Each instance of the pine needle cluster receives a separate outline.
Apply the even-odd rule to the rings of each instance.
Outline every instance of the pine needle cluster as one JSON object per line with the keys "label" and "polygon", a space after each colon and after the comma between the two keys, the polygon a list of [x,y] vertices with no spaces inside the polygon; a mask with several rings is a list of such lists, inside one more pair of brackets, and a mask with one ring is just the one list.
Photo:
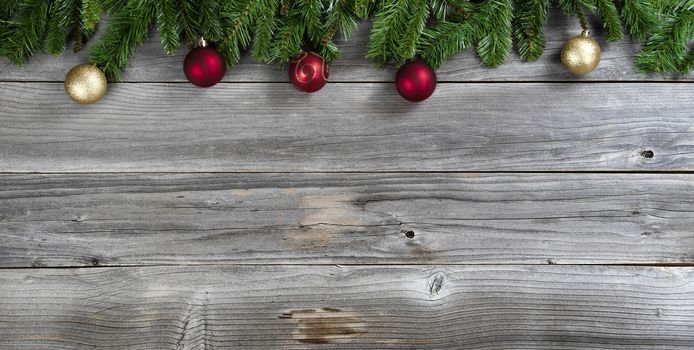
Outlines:
{"label": "pine needle cluster", "polygon": [[461,51],[474,47],[482,63],[492,67],[504,63],[513,48],[523,60],[534,61],[543,55],[545,47],[544,33],[549,9],[557,6],[565,15],[575,17],[584,25],[586,13],[601,17],[606,40],[612,41],[623,40],[625,32],[634,40],[643,44],[643,48],[636,58],[637,67],[646,72],[675,72],[687,74],[694,68],[694,0],[1,0],[0,5],[0,56],[20,65],[37,53],[46,52],[56,55],[64,51],[70,41],[74,50],[79,50],[93,34],[104,13],[110,18],[106,29],[89,54],[89,61],[104,70],[111,79],[118,80],[129,59],[154,28],[159,32],[163,51],[173,55],[184,41],[190,48],[201,36],[219,49],[230,67],[239,61],[242,52],[248,50],[257,61],[283,64],[303,50],[315,51],[329,61],[339,58],[340,52],[333,40],[339,35],[346,38],[355,31],[359,20],[372,19],[372,25],[366,57],[372,59],[376,65],[397,64],[419,57],[436,68]]}

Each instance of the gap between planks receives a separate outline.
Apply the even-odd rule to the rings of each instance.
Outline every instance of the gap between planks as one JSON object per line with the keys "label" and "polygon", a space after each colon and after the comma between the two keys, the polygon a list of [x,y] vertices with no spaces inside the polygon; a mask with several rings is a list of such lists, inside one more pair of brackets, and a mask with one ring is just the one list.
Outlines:
{"label": "gap between planks", "polygon": [[400,174],[428,174],[473,175],[477,174],[488,175],[494,175],[535,174],[539,175],[546,174],[570,174],[583,175],[599,174],[630,175],[650,175],[659,174],[666,175],[670,174],[675,175],[694,175],[694,170],[587,170],[583,171],[579,170],[550,170],[528,171],[521,170],[513,171],[498,171],[494,170],[486,171],[435,170],[411,171],[404,170],[370,171],[345,171],[341,170],[335,171],[222,171],[156,171],[88,171],[56,172],[50,171],[46,172],[28,171],[0,171],[0,176],[7,175],[91,175],[151,175],[155,174],[168,175],[203,175],[207,174],[214,175],[222,175],[227,174],[231,175],[242,174],[254,175],[291,174],[313,174],[317,175],[324,174],[328,175],[343,174],[347,175],[352,174],[377,174],[384,175],[391,174],[395,175]]}
{"label": "gap between planks", "polygon": [[245,267],[355,267],[440,267],[444,268],[448,266],[453,267],[527,267],[549,266],[566,267],[633,267],[656,268],[694,268],[694,262],[690,263],[599,263],[592,264],[588,263],[557,263],[553,262],[549,263],[506,263],[502,262],[496,263],[413,263],[342,263],[338,264],[322,263],[237,263],[239,262],[227,263],[211,262],[209,263],[193,263],[187,264],[183,263],[169,264],[147,264],[125,265],[112,264],[94,265],[76,265],[24,267],[20,266],[4,267],[0,266],[0,271],[7,270],[54,270],[77,269],[105,269],[120,268],[129,269],[146,268],[169,267],[204,267],[206,266]]}

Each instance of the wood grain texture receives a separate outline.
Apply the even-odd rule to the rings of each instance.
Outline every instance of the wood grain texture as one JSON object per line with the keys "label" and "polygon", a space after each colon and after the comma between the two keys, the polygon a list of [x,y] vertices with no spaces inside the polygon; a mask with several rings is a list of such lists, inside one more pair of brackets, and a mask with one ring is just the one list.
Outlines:
{"label": "wood grain texture", "polygon": [[[592,21],[592,31],[601,44],[603,51],[601,64],[598,69],[589,75],[580,77],[573,76],[560,64],[559,53],[566,39],[581,32],[578,21],[564,16],[559,11],[552,11],[546,27],[546,53],[536,62],[525,62],[513,53],[505,64],[497,68],[490,68],[482,65],[472,49],[452,58],[437,71],[439,81],[589,81],[622,80],[694,80],[694,73],[687,76],[667,76],[638,74],[633,67],[633,59],[640,46],[632,43],[628,37],[622,42],[610,43],[603,41],[602,25],[595,16]],[[158,34],[153,32],[150,39],[135,53],[123,75],[123,82],[182,82],[187,81],[182,71],[182,63],[188,48],[183,47],[173,56],[166,56],[161,48]],[[392,66],[382,70],[374,68],[374,64],[365,58],[370,26],[369,22],[363,22],[353,37],[338,44],[344,56],[331,64],[331,82],[389,82],[394,80],[395,70]],[[61,81],[72,66],[85,62],[89,46],[83,52],[76,54],[68,52],[58,57],[42,55],[36,57],[19,69],[5,60],[0,60],[0,81]],[[244,54],[239,65],[229,71],[223,81],[232,82],[288,82],[286,70],[269,65],[253,62],[249,54]]]}
{"label": "wood grain texture", "polygon": [[526,267],[366,267],[314,266],[230,267],[206,266],[202,267],[178,267],[4,270],[0,274],[0,346],[4,349],[88,349],[92,348],[133,349],[221,349],[225,348],[264,349],[315,349],[451,348],[480,349],[691,349],[694,339],[694,268],[582,267],[578,266]]}
{"label": "wood grain texture", "polygon": [[367,264],[514,264],[571,264],[694,263],[694,175],[508,174],[231,174],[91,175],[0,175],[0,267],[152,265],[157,264]]}
{"label": "wood grain texture", "polygon": [[[382,83],[334,84],[319,93],[307,96],[284,84],[226,84],[210,89],[201,89],[185,84],[114,84],[106,98],[96,105],[80,106],[68,100],[60,83],[0,83],[0,172],[111,172],[130,171],[203,172],[208,171],[245,172],[364,171],[411,171],[680,170],[694,170],[692,114],[694,103],[690,84],[643,83],[639,84],[537,84],[441,84],[432,98],[421,104],[405,103],[391,85]],[[653,151],[653,158],[643,157],[643,150]]]}

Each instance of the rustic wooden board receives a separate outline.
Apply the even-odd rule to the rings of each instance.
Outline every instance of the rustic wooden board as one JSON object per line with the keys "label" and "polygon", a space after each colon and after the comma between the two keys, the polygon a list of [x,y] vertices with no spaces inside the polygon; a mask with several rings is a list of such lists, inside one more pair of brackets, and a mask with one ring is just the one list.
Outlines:
{"label": "rustic wooden board", "polygon": [[694,175],[512,174],[171,174],[150,175],[133,174],[89,175],[0,175],[0,267],[180,264],[308,264],[373,264],[489,264],[569,264],[694,263]]}
{"label": "rustic wooden board", "polygon": [[[601,66],[588,76],[576,77],[568,73],[560,64],[559,53],[565,40],[581,31],[577,19],[565,17],[557,11],[553,11],[546,27],[546,52],[542,58],[534,62],[525,62],[513,53],[507,63],[497,68],[489,68],[482,65],[472,49],[453,58],[436,72],[440,81],[587,81],[632,80],[694,80],[694,73],[687,76],[667,76],[638,74],[633,67],[633,56],[639,51],[639,45],[632,44],[628,37],[622,42],[610,43],[604,41],[600,22],[593,18],[594,34],[601,44],[603,51]],[[137,51],[123,77],[124,82],[157,82],[186,81],[181,67],[187,48],[183,47],[173,56],[166,56],[160,47],[159,36],[153,31],[151,38]],[[339,44],[344,56],[331,64],[331,82],[348,82],[352,81],[373,82],[393,81],[396,68],[376,69],[370,61],[364,58],[370,27],[370,23],[364,22],[352,38]],[[87,50],[77,54],[68,52],[58,57],[46,55],[37,56],[21,68],[13,67],[8,61],[0,59],[0,81],[62,81],[68,70],[74,65],[86,62]],[[267,82],[288,81],[285,69],[253,62],[247,53],[239,65],[228,72],[224,80],[230,82]]]}
{"label": "rustic wooden board", "polygon": [[[440,85],[432,100],[419,104],[404,103],[393,88],[394,67],[378,70],[364,58],[370,25],[363,22],[354,38],[341,44],[345,58],[331,64],[331,83],[317,95],[304,95],[291,89],[284,69],[251,62],[247,54],[215,89],[198,89],[186,83],[181,68],[186,49],[165,57],[155,35],[135,54],[121,84],[111,84],[109,95],[96,106],[76,106],[65,97],[61,83],[68,68],[85,61],[86,53],[38,57],[20,69],[0,60],[0,239],[0,349],[77,348],[150,349],[282,348],[417,349],[692,349],[694,333],[694,175],[674,173],[694,171],[691,85],[694,75],[673,77],[635,74],[632,61],[639,45],[603,42],[603,60],[598,70],[585,77],[570,77],[558,61],[562,42],[580,31],[577,21],[553,13],[547,27],[547,52],[538,62],[524,63],[515,56],[496,70],[481,66],[472,50],[457,56],[437,71]],[[599,266],[594,264],[677,265],[681,267]]]}
{"label": "rustic wooden board", "polygon": [[392,348],[429,349],[459,348],[476,349],[691,349],[694,339],[694,268],[658,268],[555,266],[549,267],[429,267],[259,266],[237,267],[201,266],[197,267],[163,267],[5,270],[0,273],[0,347],[7,349],[31,348],[206,349],[226,348],[303,349],[313,348],[374,349]]}
{"label": "rustic wooden board", "polygon": [[[210,89],[199,89],[186,84],[114,84],[108,96],[97,105],[81,106],[68,100],[60,83],[0,83],[0,172],[215,171],[253,172],[264,171],[413,171],[680,170],[694,170],[692,114],[694,103],[690,84],[651,83],[633,84],[544,84],[540,83],[514,84],[485,83],[463,84],[441,84],[433,98],[422,104],[405,103],[392,86],[384,83],[334,84],[319,93],[308,96],[292,89],[289,84],[226,84]],[[653,151],[651,159],[644,155],[645,150]]]}

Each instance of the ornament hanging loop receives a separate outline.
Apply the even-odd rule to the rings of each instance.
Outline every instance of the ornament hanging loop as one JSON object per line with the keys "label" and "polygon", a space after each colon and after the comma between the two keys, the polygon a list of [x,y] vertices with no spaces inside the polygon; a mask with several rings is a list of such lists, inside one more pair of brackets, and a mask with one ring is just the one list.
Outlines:
{"label": "ornament hanging loop", "polygon": [[197,43],[197,47],[207,47],[207,41],[202,36],[198,39]]}

